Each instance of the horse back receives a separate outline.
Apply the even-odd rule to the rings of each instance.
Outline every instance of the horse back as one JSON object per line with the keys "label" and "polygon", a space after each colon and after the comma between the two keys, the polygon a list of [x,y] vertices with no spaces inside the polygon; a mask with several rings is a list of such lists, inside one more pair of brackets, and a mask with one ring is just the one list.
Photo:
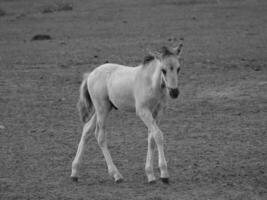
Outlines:
{"label": "horse back", "polygon": [[122,65],[109,63],[102,65],[97,68],[93,70],[89,77],[89,81],[88,85],[91,86],[90,93],[97,93],[97,98],[101,97],[102,99],[106,99],[111,102],[114,107],[120,110],[134,111],[135,109],[134,87],[135,81],[136,72],[138,71],[139,67],[130,67]]}

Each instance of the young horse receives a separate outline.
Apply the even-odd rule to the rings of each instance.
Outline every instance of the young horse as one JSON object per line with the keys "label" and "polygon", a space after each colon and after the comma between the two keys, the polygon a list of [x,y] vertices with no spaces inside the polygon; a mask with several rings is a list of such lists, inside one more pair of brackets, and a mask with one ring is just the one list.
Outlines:
{"label": "young horse", "polygon": [[106,121],[108,113],[114,108],[119,110],[134,111],[140,117],[148,129],[148,147],[145,168],[145,170],[149,183],[156,181],[153,170],[153,158],[155,143],[158,151],[158,163],[160,171],[160,178],[164,183],[168,183],[169,177],[166,161],[163,148],[163,134],[157,124],[157,117],[165,101],[168,94],[172,98],[177,98],[179,94],[178,85],[178,74],[180,70],[179,58],[181,54],[182,44],[176,48],[171,50],[166,47],[162,47],[160,52],[154,55],[150,55],[146,57],[141,65],[136,67],[131,67],[110,63],[102,65],[95,69],[90,74],[86,74],[80,88],[80,98],[78,104],[78,108],[84,125],[81,138],[75,158],[72,164],[72,171],[71,176],[74,181],[78,181],[78,170],[84,150],[84,146],[89,134],[94,132],[96,138],[105,158],[109,174],[114,177],[116,183],[124,179],[113,162],[107,146],[106,131]]}

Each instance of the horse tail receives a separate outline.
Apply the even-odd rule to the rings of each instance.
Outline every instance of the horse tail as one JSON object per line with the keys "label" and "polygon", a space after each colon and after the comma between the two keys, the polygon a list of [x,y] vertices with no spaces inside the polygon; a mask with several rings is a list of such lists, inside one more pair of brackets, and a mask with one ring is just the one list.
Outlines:
{"label": "horse tail", "polygon": [[87,74],[84,74],[83,80],[80,87],[80,94],[79,99],[77,105],[78,110],[80,115],[81,121],[85,123],[89,121],[90,118],[94,108],[89,91],[88,90],[87,83],[87,79],[89,75],[89,73],[85,73]]}

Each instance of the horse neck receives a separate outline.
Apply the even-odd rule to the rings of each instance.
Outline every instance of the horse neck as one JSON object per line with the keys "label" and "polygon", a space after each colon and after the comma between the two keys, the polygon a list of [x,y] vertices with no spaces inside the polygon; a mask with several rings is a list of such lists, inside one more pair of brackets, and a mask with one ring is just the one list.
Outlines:
{"label": "horse neck", "polygon": [[154,61],[153,61],[146,67],[148,67],[148,71],[150,74],[151,79],[152,87],[153,88],[157,89],[160,88],[161,80],[161,71],[160,62],[156,60]]}

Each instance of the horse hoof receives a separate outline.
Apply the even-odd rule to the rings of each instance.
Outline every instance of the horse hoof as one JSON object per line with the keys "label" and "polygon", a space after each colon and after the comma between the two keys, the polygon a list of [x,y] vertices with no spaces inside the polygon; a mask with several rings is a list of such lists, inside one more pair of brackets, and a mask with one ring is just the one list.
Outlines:
{"label": "horse hoof", "polygon": [[123,178],[118,178],[120,179],[115,180],[115,183],[119,183],[123,182]]}
{"label": "horse hoof", "polygon": [[169,184],[169,178],[160,178],[163,183],[165,184]]}
{"label": "horse hoof", "polygon": [[72,181],[74,182],[78,182],[78,177],[71,177]]}
{"label": "horse hoof", "polygon": [[156,180],[150,180],[152,181],[148,181],[149,186],[150,185],[152,185],[156,184]]}

